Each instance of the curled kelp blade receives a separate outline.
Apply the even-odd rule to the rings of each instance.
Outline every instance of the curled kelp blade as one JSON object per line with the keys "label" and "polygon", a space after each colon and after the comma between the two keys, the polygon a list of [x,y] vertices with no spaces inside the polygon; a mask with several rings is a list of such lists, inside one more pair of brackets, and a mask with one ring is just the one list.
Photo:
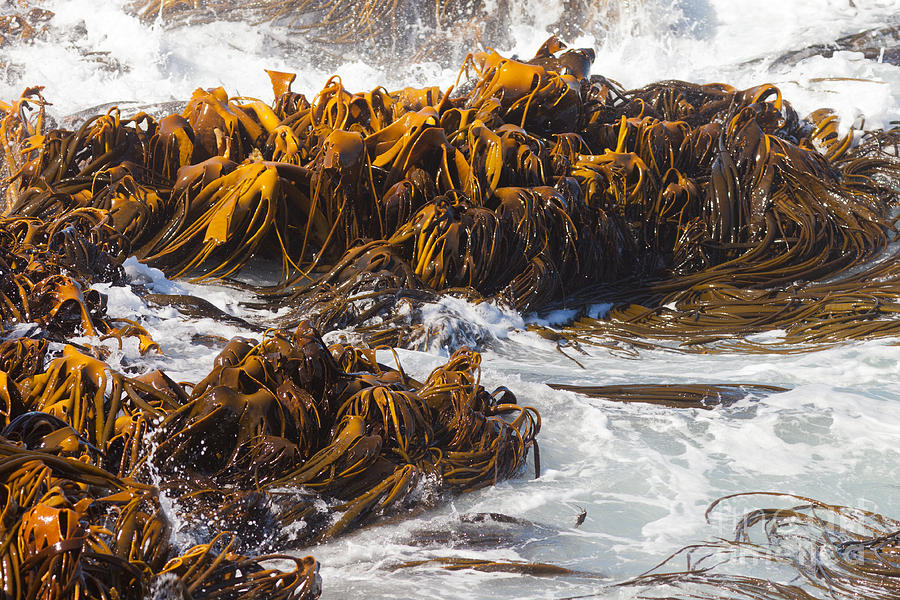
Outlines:
{"label": "curled kelp blade", "polygon": [[[832,505],[812,499],[787,494],[751,492],[724,497],[713,503],[709,511],[736,497],[747,497],[759,500],[784,499],[789,503],[786,507],[759,509],[747,513],[737,522],[734,539],[695,544],[677,552],[652,571],[622,584],[637,587],[651,596],[664,592],[668,597],[723,599],[767,598],[816,600],[828,598],[891,598],[897,595],[897,576],[900,563],[897,550],[900,522],[880,514],[857,508]],[[755,570],[778,568],[789,583],[777,583],[754,574]]]}
{"label": "curled kelp blade", "polygon": [[726,406],[751,396],[785,392],[786,388],[775,386],[755,384],[634,384],[589,386],[549,383],[549,387],[558,390],[575,392],[590,397],[617,402],[654,404],[674,408],[694,408],[711,409],[721,405]]}

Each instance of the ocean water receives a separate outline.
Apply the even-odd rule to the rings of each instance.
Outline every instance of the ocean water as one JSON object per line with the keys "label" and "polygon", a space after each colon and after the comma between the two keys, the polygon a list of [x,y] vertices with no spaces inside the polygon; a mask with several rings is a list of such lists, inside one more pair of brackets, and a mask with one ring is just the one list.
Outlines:
{"label": "ocean water", "polygon": [[[322,563],[323,598],[561,598],[586,595],[607,598],[632,598],[651,591],[613,585],[649,570],[684,545],[730,535],[739,516],[776,500],[751,496],[724,503],[706,519],[705,508],[720,496],[751,491],[784,492],[900,517],[900,346],[897,339],[855,343],[803,354],[698,354],[659,349],[627,354],[589,347],[573,361],[552,343],[527,330],[530,323],[563,325],[571,314],[522,315],[491,305],[446,299],[426,309],[435,340],[421,351],[399,350],[402,365],[414,376],[424,376],[459,344],[477,344],[484,356],[482,382],[488,389],[504,384],[542,414],[540,479],[529,472],[491,488],[455,497],[433,510],[373,527],[306,550]],[[381,63],[353,55],[321,58],[322,48],[280,24],[222,19],[175,25],[160,19],[141,21],[119,0],[49,0],[38,4],[54,13],[44,33],[28,43],[14,41],[0,47],[0,99],[13,99],[27,86],[42,85],[57,120],[95,106],[116,102],[132,106],[187,99],[194,88],[223,85],[230,93],[272,99],[266,68],[298,73],[293,89],[312,97],[334,71],[349,89],[453,84],[459,65],[432,61],[404,62],[404,57]],[[900,0],[648,0],[620,2],[607,21],[569,33],[570,46],[595,48],[594,70],[632,88],[663,79],[729,83],[739,88],[774,82],[801,115],[823,106],[838,112],[844,126],[884,127],[900,119],[900,68],[850,51],[777,63],[785,53],[900,20]],[[210,369],[215,351],[195,341],[198,336],[253,335],[242,328],[207,319],[190,319],[173,309],[151,309],[128,288],[105,288],[111,316],[141,319],[164,350],[143,365],[164,369],[177,380],[197,380]],[[789,391],[767,395],[753,394],[731,405],[708,410],[618,404],[549,388],[548,383],[587,385],[655,383],[736,383],[778,385]],[[504,17],[509,36],[496,45],[504,53],[530,56],[564,14],[564,4],[532,0],[516,3]],[[242,306],[250,295],[228,288],[173,281],[131,259],[126,266],[130,278],[162,293],[187,293],[203,297],[227,312],[264,325],[279,315]],[[582,574],[550,577],[441,568],[441,564],[403,565],[449,557],[551,563]],[[110,360],[128,369],[142,359],[128,341]],[[503,513],[521,521],[472,520],[476,513]],[[15,2],[6,2],[0,9],[15,13]]]}

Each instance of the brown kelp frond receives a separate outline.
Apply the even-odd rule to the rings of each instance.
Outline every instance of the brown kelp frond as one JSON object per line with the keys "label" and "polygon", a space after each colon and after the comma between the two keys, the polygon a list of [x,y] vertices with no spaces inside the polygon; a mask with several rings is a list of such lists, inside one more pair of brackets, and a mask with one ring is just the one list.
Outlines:
{"label": "brown kelp frond", "polygon": [[44,122],[46,102],[41,94],[43,87],[33,87],[25,90],[19,99],[10,103],[0,102],[0,192],[3,204],[0,214],[5,214],[13,204],[17,201],[21,185],[18,178],[21,170],[28,161],[30,155],[43,144]]}
{"label": "brown kelp frond", "polygon": [[[561,337],[583,344],[615,345],[623,340],[646,339],[667,346],[692,351],[738,350],[744,352],[803,352],[849,341],[892,337],[900,334],[896,297],[900,274],[890,253],[885,259],[825,281],[794,285],[781,289],[747,289],[725,284],[703,284],[665,295],[652,305],[624,304],[613,307],[605,319],[582,318],[562,332],[543,330],[539,332],[557,339]],[[746,337],[764,331],[778,332],[768,337]]]}
{"label": "brown kelp frond", "polygon": [[31,323],[37,326],[29,335],[64,342],[66,336],[81,333],[102,339],[113,338],[121,342],[124,337],[137,337],[142,353],[160,350],[149,334],[139,323],[123,319],[111,319],[106,315],[106,297],[90,287],[94,283],[124,284],[125,274],[121,262],[128,249],[127,239],[105,223],[106,215],[95,209],[81,208],[47,221],[34,217],[10,216],[0,218],[0,275],[0,329],[7,330],[19,324]]}
{"label": "brown kelp frond", "polygon": [[[65,346],[62,357],[51,362],[46,371],[20,384],[24,394],[25,407],[29,410],[45,413],[62,420],[94,447],[102,448],[106,454],[103,466],[111,471],[126,474],[132,471],[140,454],[141,435],[147,430],[148,422],[177,407],[177,399],[138,379],[131,379],[113,371],[102,361],[84,355],[71,346]],[[49,442],[41,438],[37,447],[45,447]]]}
{"label": "brown kelp frond", "polygon": [[[725,497],[711,504],[708,513],[725,501],[742,496],[758,497],[776,496],[798,504],[784,508],[757,509],[747,513],[738,521],[733,540],[720,540],[689,546],[676,553],[651,572],[621,585],[639,587],[649,597],[656,597],[661,591],[671,598],[734,599],[772,599],[811,600],[865,598],[892,598],[897,596],[900,565],[898,558],[900,522],[882,515],[861,509],[831,505],[815,500],[784,494],[748,493]],[[684,569],[677,564],[681,558],[687,562]]]}
{"label": "brown kelp frond", "polygon": [[268,234],[277,236],[280,245],[288,228],[297,230],[300,225],[288,226],[288,217],[303,210],[303,206],[308,204],[292,184],[279,177],[276,166],[267,166],[261,163],[251,163],[238,167],[232,172],[210,183],[195,197],[185,201],[197,207],[197,215],[186,215],[180,232],[157,252],[145,257],[151,264],[170,269],[176,276],[219,257],[218,265],[204,273],[204,278],[224,277],[240,269],[259,249]]}
{"label": "brown kelp frond", "polygon": [[420,567],[438,567],[444,570],[454,571],[468,569],[484,572],[503,573],[511,573],[539,577],[577,576],[581,577],[602,578],[602,576],[573,570],[553,564],[504,560],[493,560],[453,557],[441,557],[424,560],[408,561],[394,566],[395,570]]}
{"label": "brown kelp frond", "polygon": [[[480,356],[462,348],[422,383],[378,362],[375,350],[343,345],[325,346],[317,332],[304,322],[294,331],[270,330],[258,341],[235,337],[218,356],[210,375],[193,385],[180,385],[158,371],[132,378],[69,345],[46,366],[42,360],[48,344],[28,339],[0,345],[0,457],[2,519],[0,525],[0,568],[5,574],[3,591],[14,598],[27,598],[36,588],[47,598],[60,598],[76,587],[83,598],[141,598],[151,589],[168,586],[190,597],[237,598],[316,598],[320,589],[316,561],[264,554],[274,547],[303,547],[406,508],[431,505],[445,493],[478,489],[520,472],[541,425],[536,410],[518,405],[505,387],[491,395],[480,384]],[[161,493],[178,508],[181,535],[190,535],[196,544],[180,552],[172,543],[172,513],[164,511]],[[118,573],[112,580],[98,576],[106,568]]]}

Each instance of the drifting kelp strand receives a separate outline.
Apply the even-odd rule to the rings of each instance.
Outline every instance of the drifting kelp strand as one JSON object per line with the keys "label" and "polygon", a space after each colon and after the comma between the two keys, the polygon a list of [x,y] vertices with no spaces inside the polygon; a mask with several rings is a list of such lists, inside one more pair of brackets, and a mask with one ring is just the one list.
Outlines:
{"label": "drifting kelp strand", "polygon": [[[894,598],[897,593],[897,549],[898,522],[879,514],[854,508],[831,505],[811,499],[781,494],[754,494],[750,493],[723,498],[709,506],[709,513],[723,502],[737,496],[775,496],[802,503],[791,507],[754,510],[746,514],[737,524],[734,539],[710,542],[684,548],[651,572],[621,585],[641,587],[649,597],[658,597],[657,590],[672,598],[734,599],[764,598],[816,600],[827,598]],[[746,575],[754,562],[783,570],[783,583]],[[681,559],[687,560],[684,570],[669,571]]]}

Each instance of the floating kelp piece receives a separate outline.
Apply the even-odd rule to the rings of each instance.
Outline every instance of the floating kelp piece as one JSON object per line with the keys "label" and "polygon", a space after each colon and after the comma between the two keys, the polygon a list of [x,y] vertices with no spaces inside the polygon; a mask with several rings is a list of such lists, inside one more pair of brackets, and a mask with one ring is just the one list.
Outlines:
{"label": "floating kelp piece", "polygon": [[442,569],[452,571],[468,569],[485,572],[496,573],[512,573],[540,577],[574,576],[604,578],[604,576],[586,573],[551,564],[519,561],[501,560],[475,559],[456,557],[442,557],[423,560],[408,561],[395,566],[395,570],[399,569],[419,567],[438,566]]}
{"label": "floating kelp piece", "polygon": [[639,384],[587,386],[548,383],[549,387],[559,390],[574,392],[591,397],[617,402],[654,404],[674,408],[692,408],[711,409],[721,405],[727,406],[750,396],[764,395],[789,391],[783,387],[755,384]]}
{"label": "floating kelp piece", "polygon": [[802,49],[788,52],[781,55],[771,63],[770,68],[794,65],[801,61],[814,56],[820,56],[831,59],[835,52],[845,51],[862,53],[867,59],[894,65],[900,65],[900,24],[894,23],[889,23],[878,27],[842,37],[826,44],[815,44]]}
{"label": "floating kelp piece", "polygon": [[170,294],[148,293],[141,298],[151,305],[174,308],[187,317],[194,319],[206,318],[231,325],[244,328],[248,330],[261,330],[263,329],[243,319],[230,314],[219,308],[207,300],[194,296],[182,294]]}
{"label": "floating kelp piece", "polygon": [[577,528],[581,526],[584,522],[587,516],[587,510],[580,507],[580,512],[577,517],[575,523],[574,527]]}
{"label": "floating kelp piece", "polygon": [[561,533],[558,529],[521,518],[501,513],[466,513],[445,521],[430,521],[426,527],[416,527],[402,543],[426,549],[430,552],[447,548],[483,551],[492,551],[509,548],[517,551],[521,551],[536,540],[552,542]]}

